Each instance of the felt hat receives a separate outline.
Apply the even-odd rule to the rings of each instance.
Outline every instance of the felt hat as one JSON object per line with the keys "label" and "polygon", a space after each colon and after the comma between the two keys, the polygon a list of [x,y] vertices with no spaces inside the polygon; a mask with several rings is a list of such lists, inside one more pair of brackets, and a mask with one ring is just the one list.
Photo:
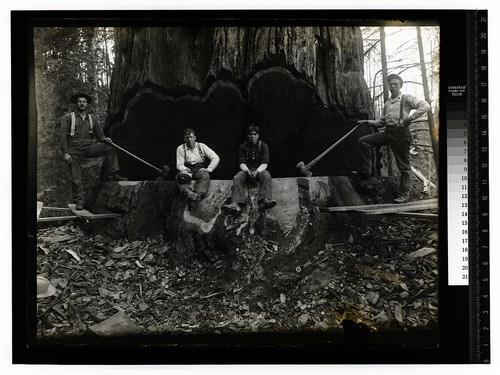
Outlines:
{"label": "felt hat", "polygon": [[49,280],[42,276],[38,275],[37,278],[37,298],[43,298],[51,296],[55,294],[56,290],[55,285],[51,284]]}
{"label": "felt hat", "polygon": [[77,93],[71,96],[71,102],[76,105],[78,98],[82,97],[84,97],[88,100],[87,101],[89,105],[92,101],[92,98],[88,95],[82,92],[77,92]]}

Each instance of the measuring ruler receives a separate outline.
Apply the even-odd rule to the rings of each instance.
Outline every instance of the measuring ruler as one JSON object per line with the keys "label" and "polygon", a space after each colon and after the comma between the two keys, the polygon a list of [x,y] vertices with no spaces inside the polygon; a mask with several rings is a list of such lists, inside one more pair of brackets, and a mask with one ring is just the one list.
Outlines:
{"label": "measuring ruler", "polygon": [[448,285],[452,287],[457,286],[468,287],[470,332],[469,338],[470,346],[470,361],[477,363],[490,363],[489,250],[489,202],[488,181],[488,83],[487,11],[478,11],[470,13],[467,39],[468,45],[467,84],[449,85],[447,89],[447,183],[448,259]]}
{"label": "measuring ruler", "polygon": [[473,65],[475,71],[473,75],[474,81],[473,114],[473,131],[468,139],[471,143],[470,151],[474,158],[471,164],[469,185],[475,194],[470,195],[469,203],[470,211],[470,291],[471,319],[471,362],[490,363],[490,334],[489,249],[489,215],[488,136],[488,52],[487,11],[475,11],[473,20],[474,30],[473,38],[475,49]]}

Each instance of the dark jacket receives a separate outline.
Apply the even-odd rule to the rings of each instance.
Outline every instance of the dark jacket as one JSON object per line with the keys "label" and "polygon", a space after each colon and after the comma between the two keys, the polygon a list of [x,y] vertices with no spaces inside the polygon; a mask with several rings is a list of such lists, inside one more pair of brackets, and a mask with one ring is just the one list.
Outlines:
{"label": "dark jacket", "polygon": [[256,169],[260,165],[264,163],[269,164],[270,160],[269,155],[269,149],[267,144],[259,140],[255,145],[249,142],[244,143],[239,146],[238,157],[238,164],[245,163],[250,170]]}

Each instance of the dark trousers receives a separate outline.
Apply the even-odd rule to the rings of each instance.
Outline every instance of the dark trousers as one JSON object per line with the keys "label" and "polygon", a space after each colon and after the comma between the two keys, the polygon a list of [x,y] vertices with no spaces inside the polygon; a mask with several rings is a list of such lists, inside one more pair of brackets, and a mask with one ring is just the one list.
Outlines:
{"label": "dark trousers", "polygon": [[[232,195],[232,201],[243,204],[246,203],[246,185],[251,179],[248,174],[240,170],[233,178]],[[270,173],[266,169],[257,175],[256,179],[259,184],[258,202],[265,198],[271,200],[272,198],[272,178]]]}
{"label": "dark trousers", "polygon": [[411,188],[411,177],[410,148],[412,138],[410,130],[406,127],[393,127],[387,126],[384,131],[364,136],[359,139],[360,148],[362,157],[362,164],[360,168],[360,172],[371,174],[371,158],[370,149],[386,145],[390,145],[395,157],[397,165],[401,175],[400,179],[399,190],[400,195],[408,196]]}
{"label": "dark trousers", "polygon": [[110,145],[102,143],[96,143],[85,147],[79,148],[69,147],[69,153],[72,158],[72,163],[68,165],[71,178],[73,199],[74,199],[75,203],[84,203],[84,193],[81,175],[83,159],[105,156],[104,162],[107,168],[108,173],[118,172],[119,168],[118,159],[116,149]]}
{"label": "dark trousers", "polygon": [[[195,164],[193,165],[185,165],[190,169],[192,173],[192,180],[196,180],[197,182],[194,188],[194,192],[198,194],[203,197],[205,196],[208,191],[209,186],[210,182],[210,174],[205,171],[200,171],[201,168],[205,168],[203,164]],[[179,188],[182,193],[187,195],[191,191],[191,182],[185,182],[185,183],[178,181]]]}

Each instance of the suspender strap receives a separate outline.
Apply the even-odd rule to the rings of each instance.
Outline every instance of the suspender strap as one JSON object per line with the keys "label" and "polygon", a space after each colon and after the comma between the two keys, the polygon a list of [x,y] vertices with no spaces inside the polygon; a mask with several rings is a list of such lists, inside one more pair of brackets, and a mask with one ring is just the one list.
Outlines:
{"label": "suspender strap", "polygon": [[[257,146],[258,144],[258,157],[260,157],[261,147],[262,141],[259,140]],[[245,148],[246,156],[247,161],[249,157],[249,149],[248,144]]]}
{"label": "suspender strap", "polygon": [[[198,152],[201,158],[202,158],[202,162],[205,162],[206,157],[205,156],[202,151],[202,149],[198,142],[197,144],[196,142]],[[185,143],[184,143],[183,147],[184,151],[184,156],[185,164],[187,164],[187,147]]]}
{"label": "suspender strap", "polygon": [[201,147],[199,143],[197,143],[197,146],[200,157],[204,160],[202,161],[205,161],[205,156],[202,151]]}
{"label": "suspender strap", "polygon": [[70,136],[74,138],[75,130],[76,117],[74,112],[71,112],[71,125]]}
{"label": "suspender strap", "polygon": [[405,95],[403,94],[400,101],[400,114],[398,122],[398,124],[402,122],[401,121],[403,117],[403,111],[404,101]]}
{"label": "suspender strap", "polygon": [[[76,116],[74,111],[70,113],[71,117],[71,123],[70,136],[74,138],[75,132]],[[90,114],[88,114],[90,129],[91,134],[93,131],[93,120]]]}

